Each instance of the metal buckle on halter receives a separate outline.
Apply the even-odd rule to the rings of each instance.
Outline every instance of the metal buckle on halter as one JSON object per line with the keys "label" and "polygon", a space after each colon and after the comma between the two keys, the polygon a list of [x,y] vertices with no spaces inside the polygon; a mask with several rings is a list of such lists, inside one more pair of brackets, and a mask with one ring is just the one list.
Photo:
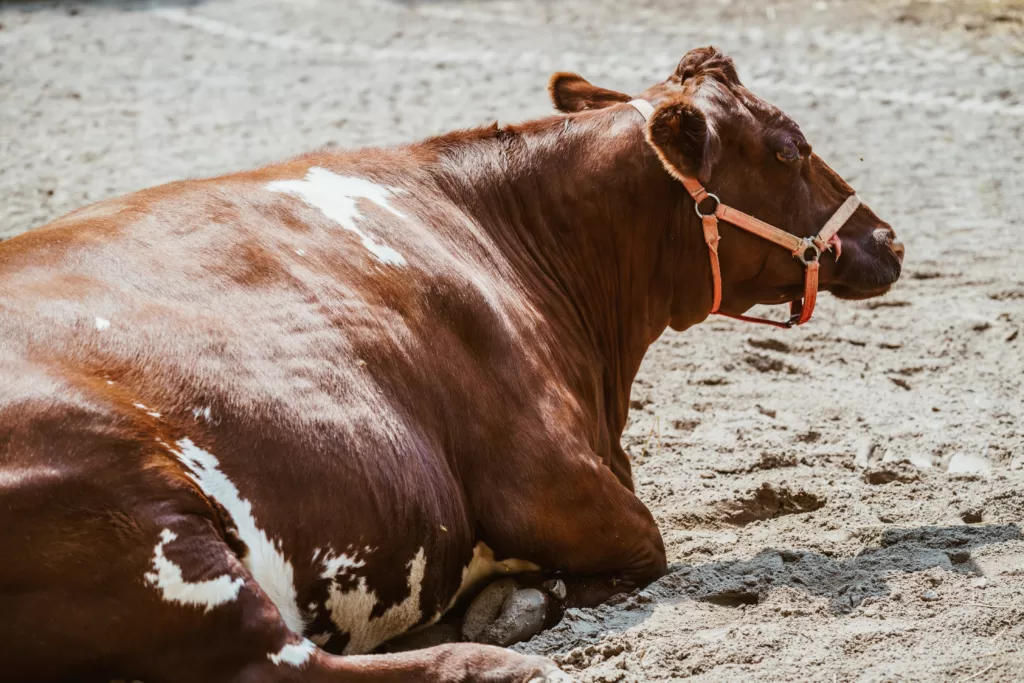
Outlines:
{"label": "metal buckle on halter", "polygon": [[[818,262],[822,252],[812,238],[803,238],[801,242],[801,246],[793,255],[796,259],[800,261],[806,266]],[[808,259],[808,252],[813,252],[813,255]]]}
{"label": "metal buckle on halter", "polygon": [[[695,202],[695,210],[698,216],[703,219],[704,217],[712,215],[716,212],[718,207],[721,203],[721,201],[717,195],[707,192],[705,197],[699,202]],[[714,210],[706,214],[702,213],[700,207],[700,203],[709,198],[713,199],[715,202]]]}

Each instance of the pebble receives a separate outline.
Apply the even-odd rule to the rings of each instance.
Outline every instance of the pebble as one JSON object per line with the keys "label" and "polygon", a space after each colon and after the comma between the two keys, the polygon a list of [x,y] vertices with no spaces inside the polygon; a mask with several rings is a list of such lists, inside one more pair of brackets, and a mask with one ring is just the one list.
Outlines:
{"label": "pebble", "polygon": [[979,455],[965,454],[956,454],[951,457],[946,473],[953,474],[967,474],[988,472],[991,468],[985,457]]}
{"label": "pebble", "polygon": [[921,594],[921,599],[927,601],[937,601],[939,598],[938,594],[932,590],[927,590]]}

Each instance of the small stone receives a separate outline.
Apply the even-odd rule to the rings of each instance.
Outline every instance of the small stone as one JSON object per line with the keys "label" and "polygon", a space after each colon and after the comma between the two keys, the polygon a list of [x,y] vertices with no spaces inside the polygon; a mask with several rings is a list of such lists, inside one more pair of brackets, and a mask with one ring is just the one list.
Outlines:
{"label": "small stone", "polygon": [[910,463],[921,469],[930,469],[933,465],[932,456],[929,454],[918,452],[913,452],[906,457]]}
{"label": "small stone", "polygon": [[835,543],[844,543],[850,541],[853,537],[849,530],[840,529],[835,531],[825,532],[824,537],[828,540]]}
{"label": "small stone", "polygon": [[979,455],[958,453],[952,456],[947,469],[947,473],[952,474],[971,474],[984,473],[990,471],[990,466],[985,457]]}
{"label": "small stone", "polygon": [[876,446],[871,438],[863,440],[858,448],[854,458],[854,465],[856,469],[866,469],[869,465],[872,456],[875,450]]}
{"label": "small stone", "polygon": [[973,580],[972,580],[971,584],[973,587],[981,589],[987,587],[989,581],[987,577],[979,577]]}
{"label": "small stone", "polygon": [[935,591],[931,590],[925,590],[921,595],[921,599],[927,601],[935,601],[939,600],[939,596]]}

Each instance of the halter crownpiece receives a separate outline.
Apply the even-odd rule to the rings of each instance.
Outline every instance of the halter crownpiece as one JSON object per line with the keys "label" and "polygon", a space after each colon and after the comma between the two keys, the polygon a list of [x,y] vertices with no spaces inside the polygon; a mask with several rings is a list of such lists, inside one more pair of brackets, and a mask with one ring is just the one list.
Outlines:
{"label": "halter crownpiece", "polygon": [[[838,260],[842,245],[837,234],[862,203],[855,194],[848,197],[814,237],[801,238],[722,203],[718,196],[708,192],[695,177],[681,176],[681,183],[694,200],[696,212],[701,219],[704,237],[709,249],[713,287],[712,313],[746,321],[788,328],[806,323],[812,316],[816,301],[821,253],[835,249]],[[720,312],[721,296],[721,273],[718,252],[719,235],[718,220],[722,220],[785,248],[806,267],[803,299],[791,303],[791,317],[787,322],[781,322],[741,315],[732,315]],[[644,99],[636,99],[629,102],[648,122],[656,109]],[[714,210],[704,214],[699,206],[708,198],[715,202]]]}

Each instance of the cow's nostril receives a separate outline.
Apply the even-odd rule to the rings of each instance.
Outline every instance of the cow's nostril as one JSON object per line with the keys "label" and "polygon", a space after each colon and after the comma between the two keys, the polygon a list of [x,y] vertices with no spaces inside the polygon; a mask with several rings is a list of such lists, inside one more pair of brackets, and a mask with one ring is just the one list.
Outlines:
{"label": "cow's nostril", "polygon": [[894,238],[891,242],[890,245],[893,251],[901,263],[902,263],[904,256],[905,248],[903,244],[900,240]]}

